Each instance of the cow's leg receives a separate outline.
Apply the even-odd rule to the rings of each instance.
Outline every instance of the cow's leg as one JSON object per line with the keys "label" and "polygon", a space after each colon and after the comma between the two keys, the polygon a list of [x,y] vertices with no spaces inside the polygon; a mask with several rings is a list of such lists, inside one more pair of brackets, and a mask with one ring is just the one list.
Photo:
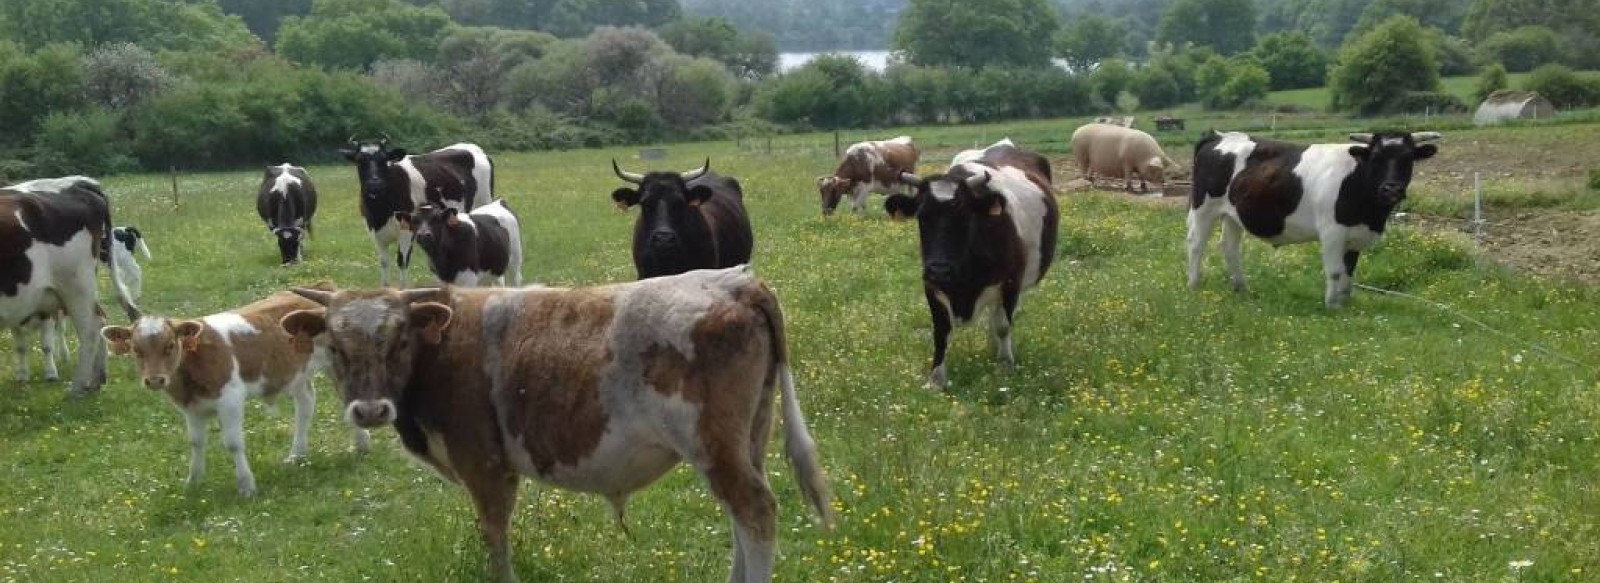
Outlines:
{"label": "cow's leg", "polygon": [[940,301],[933,290],[927,289],[925,293],[933,321],[934,354],[932,366],[927,384],[928,388],[943,389],[947,386],[947,373],[945,367],[945,362],[949,336],[952,328],[951,315],[944,303]]}
{"label": "cow's leg", "polygon": [[1242,224],[1232,217],[1224,217],[1222,221],[1223,225],[1222,249],[1226,266],[1229,273],[1232,288],[1237,292],[1242,292],[1246,290],[1247,286],[1242,265],[1242,243],[1244,230]]}
{"label": "cow's leg", "polygon": [[28,329],[24,326],[16,326],[11,328],[13,339],[16,364],[15,380],[19,382],[27,382],[31,376],[28,359],[29,355]]}
{"label": "cow's leg", "polygon": [[1347,251],[1347,238],[1344,229],[1331,228],[1320,235],[1321,252],[1326,280],[1325,289],[1325,305],[1330,308],[1341,308],[1348,296],[1350,287],[1344,258]]}
{"label": "cow's leg", "polygon": [[513,583],[517,581],[509,553],[508,531],[517,496],[518,478],[515,474],[494,472],[477,468],[462,476],[463,485],[468,489],[476,511],[481,536],[488,550],[488,557],[491,580],[501,583]]}
{"label": "cow's leg", "polygon": [[310,375],[306,375],[306,379],[297,386],[289,388],[292,394],[294,410],[294,431],[290,450],[285,463],[297,463],[307,459],[310,427],[314,418],[315,398],[315,393],[310,380]]}
{"label": "cow's leg", "polygon": [[380,287],[388,287],[389,283],[389,260],[384,242],[379,239],[378,231],[372,231],[371,233],[374,243],[377,257],[380,267]]}
{"label": "cow's leg", "polygon": [[207,418],[202,414],[183,409],[182,413],[186,422],[187,434],[191,452],[190,466],[185,486],[190,489],[198,487],[202,481],[206,466],[204,448],[207,440],[206,429]]}
{"label": "cow's leg", "polygon": [[990,336],[996,351],[996,357],[1004,372],[1011,373],[1015,371],[1016,367],[1012,339],[1012,324],[1020,293],[1014,290],[1003,290],[1004,300],[1002,306],[997,306],[990,311]]}
{"label": "cow's leg", "polygon": [[1345,276],[1343,283],[1342,296],[1347,299],[1351,296],[1353,285],[1353,280],[1360,254],[1360,252],[1351,250],[1345,253],[1343,258],[1345,267]]}
{"label": "cow's leg", "polygon": [[252,497],[256,490],[255,480],[247,459],[243,427],[245,391],[242,386],[224,386],[223,395],[217,402],[217,413],[222,433],[223,443],[233,460],[237,487],[240,495],[244,497]]}
{"label": "cow's leg", "polygon": [[361,454],[365,454],[369,452],[371,444],[370,432],[362,428],[356,427],[352,429],[352,437],[356,453]]}
{"label": "cow's leg", "polygon": [[728,583],[766,583],[771,581],[775,561],[776,511],[775,498],[765,479],[746,456],[749,452],[740,443],[727,443],[721,446],[710,444],[709,463],[702,472],[711,488],[714,496],[721,502],[733,523],[733,563]]}
{"label": "cow's leg", "polygon": [[1216,222],[1221,212],[1208,200],[1206,203],[1197,208],[1191,208],[1187,216],[1188,230],[1187,238],[1188,256],[1188,286],[1193,289],[1197,288],[1200,283],[1205,251]]}
{"label": "cow's leg", "polygon": [[857,184],[852,194],[852,212],[855,214],[861,214],[865,212],[867,208],[867,204],[870,194],[870,188],[865,184]]}
{"label": "cow's leg", "polygon": [[59,373],[57,367],[57,358],[59,353],[65,352],[58,318],[53,317],[41,320],[41,348],[44,356],[43,363],[44,377],[46,381],[59,381]]}
{"label": "cow's leg", "polygon": [[95,287],[94,266],[90,263],[85,276],[79,279],[84,282],[77,293],[63,293],[61,298],[68,314],[74,323],[79,345],[78,365],[75,371],[70,391],[72,395],[81,396],[97,391],[106,381],[106,352],[103,340],[98,332],[103,320],[97,313],[97,306],[95,302]]}
{"label": "cow's leg", "polygon": [[399,242],[397,254],[397,267],[399,271],[399,287],[403,289],[409,287],[409,282],[408,271],[413,248],[413,238],[412,231],[408,230],[402,230],[399,235]]}

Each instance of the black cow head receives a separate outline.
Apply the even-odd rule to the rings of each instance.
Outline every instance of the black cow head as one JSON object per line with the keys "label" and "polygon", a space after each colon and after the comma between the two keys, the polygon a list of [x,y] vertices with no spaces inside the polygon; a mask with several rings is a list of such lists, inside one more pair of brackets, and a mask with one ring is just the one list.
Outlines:
{"label": "black cow head", "polygon": [[1414,161],[1429,159],[1439,151],[1436,145],[1427,143],[1441,138],[1441,134],[1434,132],[1381,132],[1351,134],[1349,139],[1360,144],[1349,147],[1350,155],[1356,159],[1358,164],[1353,177],[1363,182],[1380,201],[1392,207],[1403,200],[1412,177]]}
{"label": "black cow head", "polygon": [[460,228],[461,218],[458,210],[451,207],[441,207],[431,204],[420,205],[414,212],[395,212],[396,219],[413,230],[416,241],[431,256],[438,256],[443,247],[448,247],[455,229]]}
{"label": "black cow head", "polygon": [[714,190],[706,184],[689,185],[709,172],[709,158],[701,168],[685,172],[651,172],[643,175],[624,171],[613,161],[614,173],[624,181],[634,184],[639,188],[620,188],[612,193],[612,199],[621,211],[637,205],[641,208],[634,235],[634,259],[641,278],[653,277],[715,266],[716,254],[710,227],[698,208],[713,196]]}
{"label": "black cow head", "polygon": [[916,191],[913,196],[898,194],[889,197],[885,203],[885,211],[893,218],[902,219],[914,216],[918,220],[924,281],[936,285],[943,285],[966,279],[980,265],[994,266],[989,257],[993,250],[987,243],[996,240],[996,230],[1009,228],[1011,223],[1006,217],[1005,198],[988,187],[993,170],[983,169],[975,172],[968,166],[960,166],[945,174],[938,174],[922,177],[907,173],[901,174],[901,181],[914,187]]}
{"label": "black cow head", "polygon": [[280,226],[272,228],[272,232],[280,250],[280,259],[284,266],[300,260],[302,241],[306,233],[303,228],[296,226]]}
{"label": "black cow head", "polygon": [[404,148],[389,149],[387,145],[389,138],[386,134],[378,142],[358,142],[352,137],[349,141],[350,148],[339,150],[344,157],[356,165],[363,195],[372,199],[379,199],[389,191],[388,170],[389,165],[405,159],[408,153]]}

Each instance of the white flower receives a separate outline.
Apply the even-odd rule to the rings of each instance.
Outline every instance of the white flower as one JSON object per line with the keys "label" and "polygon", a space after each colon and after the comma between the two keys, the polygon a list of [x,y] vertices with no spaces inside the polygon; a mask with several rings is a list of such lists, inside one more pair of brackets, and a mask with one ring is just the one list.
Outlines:
{"label": "white flower", "polygon": [[1514,560],[1509,562],[1509,567],[1514,571],[1518,571],[1534,565],[1534,561],[1527,559],[1522,559],[1520,560]]}

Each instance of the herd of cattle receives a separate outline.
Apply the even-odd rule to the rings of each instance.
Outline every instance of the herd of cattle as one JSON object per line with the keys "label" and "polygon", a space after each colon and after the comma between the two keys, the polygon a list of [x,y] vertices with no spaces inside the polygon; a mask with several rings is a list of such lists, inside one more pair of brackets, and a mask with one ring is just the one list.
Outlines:
{"label": "herd of cattle", "polygon": [[[144,387],[163,392],[188,423],[191,486],[202,480],[207,421],[218,417],[242,496],[257,490],[243,442],[244,401],[291,394],[296,417],[289,459],[304,458],[315,400],[311,377],[327,369],[340,391],[357,450],[369,448],[369,429],[393,426],[407,451],[470,493],[497,580],[515,580],[506,535],[521,475],[608,498],[623,529],[625,499],[683,461],[699,472],[734,523],[732,581],[770,581],[775,557],[776,505],[762,467],[776,402],[783,418],[787,456],[806,499],[827,523],[830,512],[827,482],[796,397],[779,300],[749,270],[754,238],[739,181],[711,172],[709,160],[694,171],[634,173],[612,166],[626,186],[611,193],[618,208],[639,207],[631,250],[640,281],[589,288],[521,287],[521,226],[517,215],[495,193],[493,163],[480,147],[463,143],[417,156],[389,147],[386,139],[357,143],[342,152],[358,169],[361,211],[377,252],[383,288],[361,292],[321,285],[280,292],[246,306],[193,320],[145,316],[137,306],[142,279],[133,250],[151,256],[137,228],[113,228],[108,199],[96,181],[83,177],[37,180],[0,188],[0,323],[14,331],[19,379],[28,379],[26,330],[39,327],[52,380],[62,315],[77,328],[79,352],[71,393],[90,394],[105,382],[107,352],[134,355]],[[815,181],[826,216],[849,194],[855,212],[864,212],[869,193],[885,193],[888,216],[918,221],[923,289],[932,319],[934,353],[927,384],[944,388],[950,330],[985,314],[1001,366],[1013,368],[1012,328],[1023,293],[1044,278],[1055,256],[1060,219],[1051,161],[1006,139],[981,150],[962,151],[944,171],[918,175],[919,151],[909,137],[853,144],[832,174]],[[1225,261],[1235,287],[1242,288],[1241,235],[1246,231],[1275,245],[1320,241],[1330,308],[1347,300],[1359,253],[1375,243],[1410,184],[1413,163],[1436,154],[1437,132],[1354,134],[1350,144],[1299,145],[1212,130],[1196,144],[1188,219],[1188,283],[1198,286],[1204,250],[1216,222],[1222,218]],[[258,211],[287,264],[304,258],[317,207],[317,192],[305,169],[287,164],[266,168],[258,195]],[[1080,173],[1160,181],[1172,160],[1142,131],[1093,123],[1072,136]],[[132,326],[106,326],[97,299],[97,265],[103,263]],[[406,289],[412,242],[421,245],[442,288]],[[389,288],[389,248],[396,247],[399,288]]]}

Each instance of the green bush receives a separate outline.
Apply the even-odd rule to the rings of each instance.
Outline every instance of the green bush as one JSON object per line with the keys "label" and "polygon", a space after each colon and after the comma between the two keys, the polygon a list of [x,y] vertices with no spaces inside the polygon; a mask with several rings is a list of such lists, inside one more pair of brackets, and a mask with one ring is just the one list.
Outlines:
{"label": "green bush", "polygon": [[1089,77],[1094,88],[1095,96],[1107,105],[1115,105],[1119,94],[1132,89],[1136,81],[1136,75],[1125,60],[1112,58],[1102,61]]}
{"label": "green bush", "polygon": [[52,113],[44,119],[34,142],[36,171],[45,174],[73,174],[106,175],[134,171],[138,162],[130,155],[130,142],[119,128],[122,117],[116,113],[101,108],[77,113]]}
{"label": "green bush", "polygon": [[1523,82],[1523,89],[1538,92],[1559,108],[1589,107],[1600,104],[1600,76],[1590,73],[1579,73],[1562,65],[1551,64],[1540,67],[1531,72]]}
{"label": "green bush", "polygon": [[1197,92],[1203,105],[1212,109],[1228,109],[1237,108],[1265,98],[1270,88],[1270,76],[1266,70],[1249,58],[1228,59],[1214,55],[1197,70],[1196,77]]}
{"label": "green bush", "polygon": [[1424,113],[1430,111],[1434,114],[1449,113],[1461,113],[1468,110],[1468,106],[1454,95],[1447,92],[1409,92],[1394,102],[1392,111],[1399,113]]}
{"label": "green bush", "polygon": [[1594,168],[1589,171],[1588,180],[1588,188],[1592,190],[1600,190],[1600,168]]}
{"label": "green bush", "polygon": [[1478,102],[1482,102],[1495,92],[1509,88],[1508,76],[1506,68],[1497,62],[1484,67],[1480,75],[1474,92],[1474,96]]}
{"label": "green bush", "polygon": [[1170,67],[1162,65],[1153,65],[1145,68],[1136,82],[1133,91],[1144,107],[1157,109],[1175,106],[1181,102],[1181,89],[1174,74],[1170,71]]}
{"label": "green bush", "polygon": [[1511,30],[1497,33],[1489,37],[1479,44],[1478,50],[1482,58],[1487,62],[1500,62],[1511,72],[1526,72],[1545,64],[1556,63],[1565,60],[1568,50],[1566,40],[1549,28],[1541,26],[1524,26]]}
{"label": "green bush", "polygon": [[1310,37],[1302,33],[1279,33],[1262,37],[1249,54],[1269,73],[1272,90],[1289,90],[1324,86],[1326,78],[1328,58],[1314,43]]}
{"label": "green bush", "polygon": [[1346,44],[1330,74],[1330,86],[1335,110],[1371,115],[1393,111],[1399,101],[1409,93],[1419,91],[1430,92],[1439,90],[1439,67],[1432,47],[1427,43],[1424,30],[1414,18],[1396,16],[1371,31]]}

